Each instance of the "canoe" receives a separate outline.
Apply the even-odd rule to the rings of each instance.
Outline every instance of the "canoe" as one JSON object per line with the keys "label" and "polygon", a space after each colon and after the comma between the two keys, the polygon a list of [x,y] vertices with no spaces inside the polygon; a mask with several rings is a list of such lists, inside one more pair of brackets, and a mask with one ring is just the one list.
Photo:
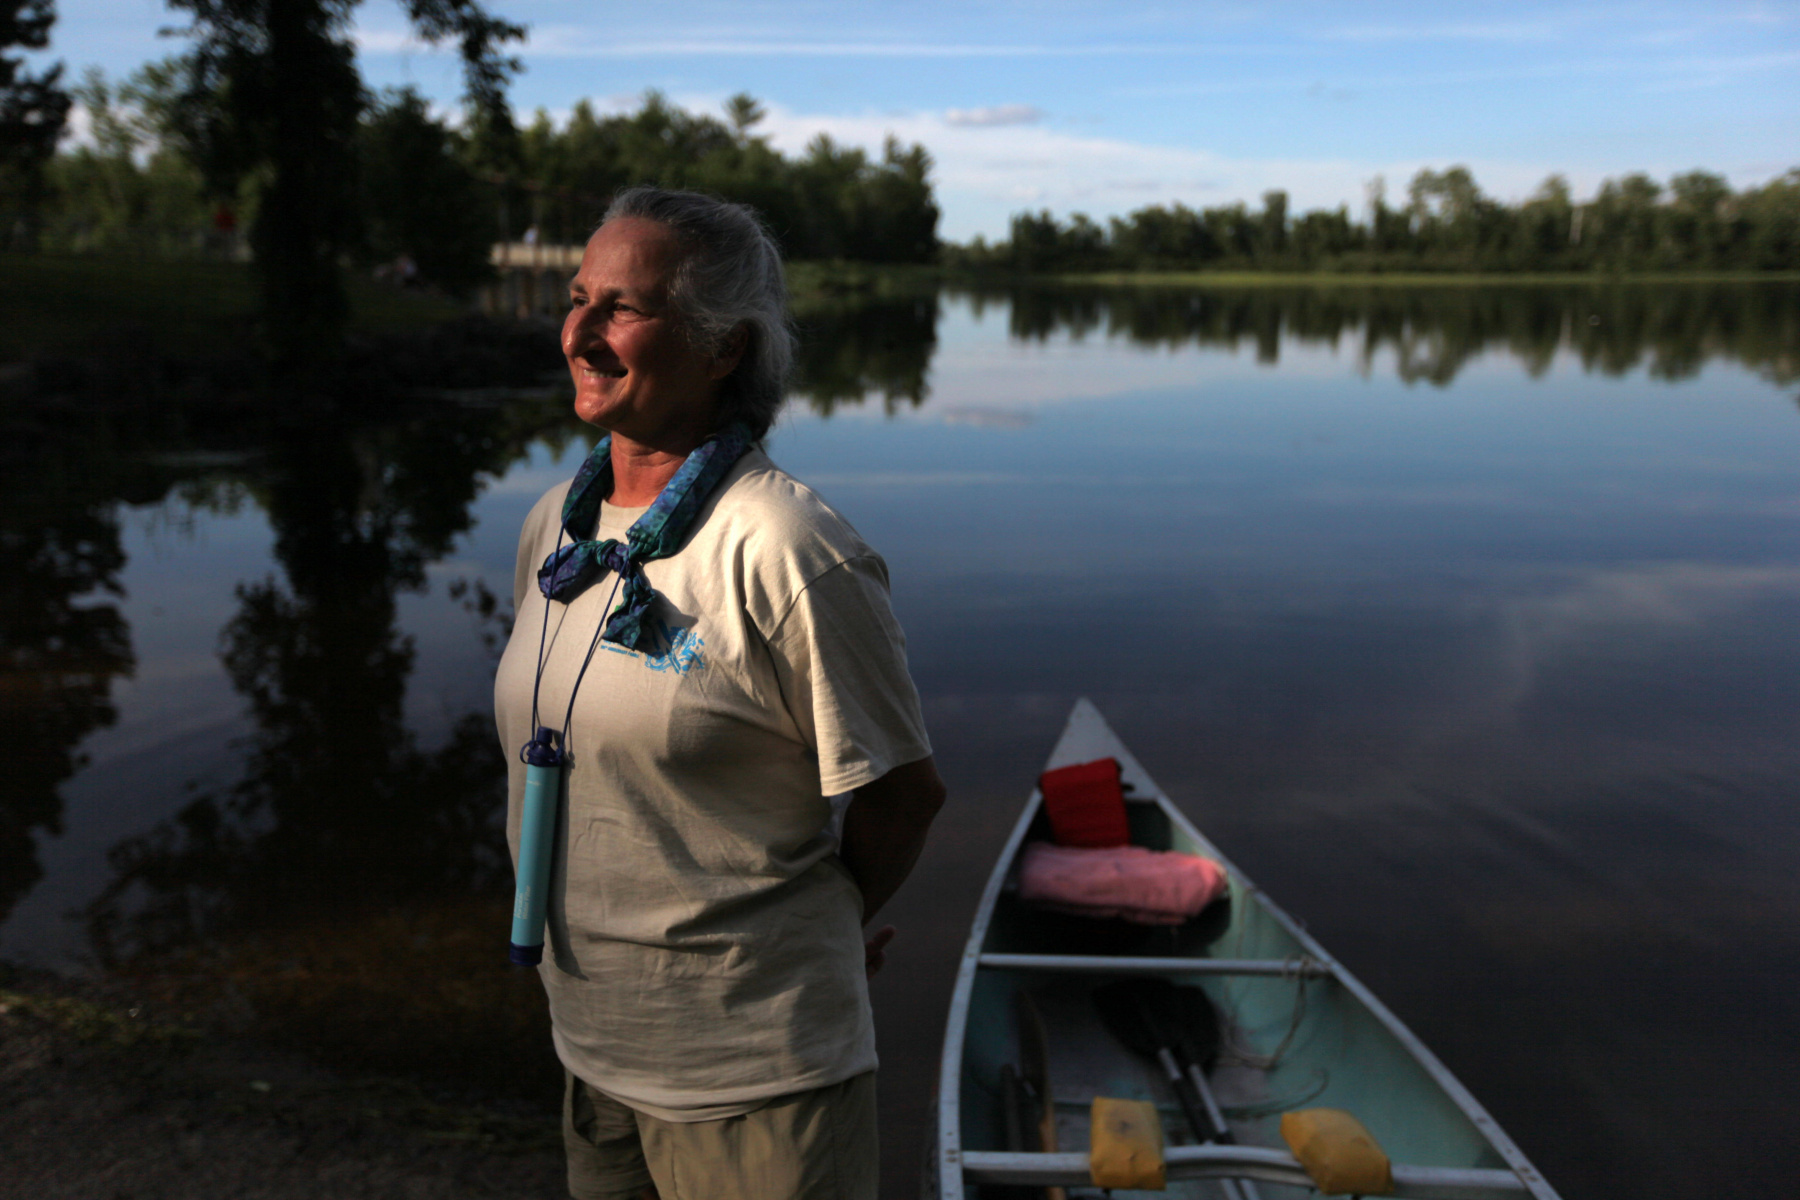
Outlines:
{"label": "canoe", "polygon": [[[1376,997],[1205,839],[1157,786],[1087,700],[1078,701],[1045,769],[1111,757],[1120,762],[1133,844],[1200,854],[1220,864],[1229,876],[1226,894],[1197,918],[1177,928],[1137,926],[1045,911],[1019,901],[1016,860],[1027,841],[1050,838],[1038,791],[1034,787],[987,883],[959,967],[948,1018],[923,1193],[938,1200],[1046,1195],[1097,1196],[1089,1174],[1089,1112],[1096,1095],[1156,1104],[1165,1136],[1166,1191],[1112,1193],[1265,1200],[1318,1194],[1280,1134],[1280,1114],[1294,1109],[1343,1109],[1360,1121],[1392,1162],[1393,1195],[1441,1200],[1554,1200],[1557,1194],[1467,1090]],[[1164,1070],[1116,1041],[1097,1013],[1093,993],[1110,981],[1149,977],[1200,989],[1212,1002],[1223,1047],[1203,1081],[1235,1144],[1203,1143],[1191,1133]],[[1040,1125],[1019,1114],[1017,1098],[1038,1093],[1020,1082],[1034,1074],[1051,1101],[1055,1140],[1045,1143],[1042,1104],[1028,1102]]]}

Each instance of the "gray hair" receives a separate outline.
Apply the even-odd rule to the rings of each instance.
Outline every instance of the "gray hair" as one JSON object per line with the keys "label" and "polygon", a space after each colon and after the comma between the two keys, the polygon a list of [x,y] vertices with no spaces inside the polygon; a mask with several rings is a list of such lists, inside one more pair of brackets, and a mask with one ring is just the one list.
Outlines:
{"label": "gray hair", "polygon": [[616,194],[601,224],[625,217],[654,221],[673,231],[683,251],[669,295],[694,345],[709,354],[720,352],[739,328],[748,334],[742,359],[721,387],[724,422],[742,421],[759,441],[768,431],[783,401],[796,346],[787,311],[785,274],[777,244],[756,212],[752,208],[695,192],[638,185]]}

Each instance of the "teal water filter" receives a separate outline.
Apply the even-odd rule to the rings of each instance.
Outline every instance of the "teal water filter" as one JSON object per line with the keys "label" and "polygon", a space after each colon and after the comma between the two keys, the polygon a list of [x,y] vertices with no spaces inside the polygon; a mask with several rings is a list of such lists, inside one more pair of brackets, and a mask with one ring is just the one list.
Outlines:
{"label": "teal water filter", "polygon": [[542,960],[546,901],[549,885],[563,762],[553,730],[540,727],[533,739],[520,752],[526,767],[509,960],[516,965],[537,965]]}

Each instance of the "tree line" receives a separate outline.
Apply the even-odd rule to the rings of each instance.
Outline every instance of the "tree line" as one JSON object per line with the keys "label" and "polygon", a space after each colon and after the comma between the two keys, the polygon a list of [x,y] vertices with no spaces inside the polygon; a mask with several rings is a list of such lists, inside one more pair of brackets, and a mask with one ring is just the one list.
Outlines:
{"label": "tree line", "polygon": [[[425,41],[456,44],[464,67],[463,112],[452,123],[409,88],[373,94],[362,82],[348,32],[358,0],[168,0],[188,18],[188,50],[115,84],[93,70],[74,88],[61,87],[60,67],[33,77],[18,58],[0,56],[0,248],[132,252],[156,255],[249,252],[258,280],[265,332],[298,354],[335,341],[347,311],[342,272],[350,264],[387,269],[404,280],[460,295],[487,277],[490,245],[528,235],[582,241],[618,189],[637,182],[699,188],[758,207],[791,257],[922,263],[937,256],[937,217],[927,151],[889,139],[879,158],[818,136],[800,156],[783,156],[756,128],[765,112],[749,95],[733,97],[722,118],[687,112],[651,92],[636,110],[602,117],[585,101],[559,129],[543,111],[523,130],[516,125],[505,91],[522,64],[505,52],[526,30],[491,14],[476,0],[404,0],[409,23]],[[50,0],[0,0],[0,48],[44,49],[54,17]],[[72,98],[87,112],[92,142],[55,153]]]}
{"label": "tree line", "polygon": [[936,260],[938,211],[930,178],[932,159],[922,145],[904,146],[890,135],[879,159],[820,133],[799,157],[784,156],[756,131],[766,112],[752,97],[741,93],[725,103],[725,120],[680,109],[652,90],[635,111],[600,117],[586,99],[579,101],[560,129],[541,108],[519,137],[514,168],[506,174],[512,232],[534,225],[566,241],[582,241],[614,191],[640,181],[700,190],[754,206],[765,217],[788,257],[817,260],[841,259],[881,263],[924,263]]}
{"label": "tree line", "polygon": [[950,265],[1031,273],[1192,269],[1520,272],[1800,269],[1800,167],[1755,188],[1734,192],[1723,177],[1700,169],[1675,176],[1665,186],[1640,173],[1605,181],[1590,200],[1577,201],[1564,177],[1553,175],[1528,199],[1512,206],[1483,193],[1466,166],[1421,171],[1409,183],[1405,204],[1389,205],[1380,179],[1371,184],[1367,220],[1354,220],[1347,206],[1290,216],[1285,191],[1266,192],[1260,211],[1239,203],[1197,209],[1180,204],[1146,207],[1101,224],[1078,212],[1065,221],[1046,211],[1014,215],[1008,240],[990,245],[979,238],[944,255]]}
{"label": "tree line", "polygon": [[[754,131],[764,110],[743,94],[728,102],[725,120],[683,110],[652,91],[636,110],[600,118],[585,99],[559,129],[541,109],[532,123],[501,138],[477,136],[434,113],[417,91],[398,88],[364,98],[350,144],[355,168],[346,255],[365,268],[389,269],[404,261],[408,278],[458,295],[486,280],[490,245],[529,237],[568,243],[583,242],[616,190],[642,181],[693,188],[751,204],[765,215],[790,258],[929,263],[938,251],[929,153],[890,138],[879,160],[820,134],[800,157],[785,157]],[[40,249],[68,252],[126,251],[150,255],[228,254],[256,219],[266,180],[252,172],[223,189],[213,183],[181,128],[180,62],[149,64],[116,85],[95,69],[70,90],[87,114],[91,140],[48,159],[33,241]]]}

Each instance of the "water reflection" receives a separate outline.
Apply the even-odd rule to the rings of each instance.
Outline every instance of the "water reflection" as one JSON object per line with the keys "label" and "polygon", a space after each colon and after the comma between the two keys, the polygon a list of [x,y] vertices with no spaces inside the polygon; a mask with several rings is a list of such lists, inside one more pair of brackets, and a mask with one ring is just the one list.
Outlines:
{"label": "water reflection", "polygon": [[460,421],[434,418],[369,429],[343,429],[343,413],[277,431],[251,485],[275,532],[274,555],[286,577],[237,584],[238,613],[223,630],[221,658],[257,729],[245,746],[245,777],[224,796],[201,796],[165,825],[114,850],[116,877],[92,910],[95,944],[107,960],[193,943],[203,931],[341,916],[345,911],[419,895],[498,886],[506,863],[494,820],[494,796],[503,776],[481,713],[465,714],[442,749],[423,753],[401,719],[414,648],[395,626],[396,594],[423,586],[425,562],[441,557],[467,525],[480,474],[497,469],[523,448],[494,443],[495,413],[463,409]]}
{"label": "water reflection", "polygon": [[61,833],[60,788],[86,761],[77,748],[88,735],[117,719],[110,695],[114,679],[131,674],[134,664],[129,628],[118,606],[123,593],[118,576],[124,562],[114,498],[120,481],[95,463],[88,429],[79,443],[56,436],[57,423],[31,424],[15,419],[0,450],[0,762],[7,764],[0,790],[0,922],[43,875],[37,857],[36,835]]}
{"label": "water reflection", "polygon": [[[87,910],[92,949],[114,970],[182,969],[236,984],[276,1032],[326,1056],[367,1063],[414,1066],[444,1056],[473,1020],[485,1029],[471,1062],[478,1077],[527,1045],[541,1049],[530,1008],[511,979],[490,977],[457,1005],[438,987],[493,951],[469,931],[500,926],[510,877],[501,822],[505,772],[485,709],[450,717],[447,737],[426,749],[405,720],[406,693],[417,655],[397,616],[398,596],[426,588],[426,565],[443,558],[472,525],[471,506],[483,487],[542,439],[565,440],[574,433],[560,403],[397,405],[391,397],[283,397],[269,407],[281,415],[252,435],[258,452],[235,481],[269,519],[277,575],[236,583],[237,611],[221,633],[220,658],[254,728],[233,750],[242,760],[242,777],[228,789],[198,795],[173,817],[118,844],[108,856],[114,875]],[[454,589],[485,623],[490,645],[504,637],[507,614],[480,585]],[[420,960],[405,990],[394,983],[393,965],[409,956]]]}
{"label": "water reflection", "polygon": [[879,397],[887,414],[922,404],[929,394],[928,373],[937,342],[939,302],[936,290],[917,295],[850,297],[801,305],[796,314],[800,342],[794,391],[815,411],[827,416],[843,403],[860,403],[869,396]]}
{"label": "water reflection", "polygon": [[[798,413],[777,432],[776,457],[828,493],[888,557],[941,757],[961,792],[920,887],[897,901],[909,964],[883,982],[884,1102],[896,1170],[909,1170],[957,940],[1012,810],[1074,693],[1089,692],[1211,832],[1407,1013],[1535,1150],[1558,1136],[1539,1103],[1555,1068],[1494,1043],[1502,1017],[1536,1039],[1606,1025],[1634,996],[1580,974],[1596,939],[1714,966],[1745,944],[1793,946],[1791,842],[1768,833],[1796,772],[1784,740],[1794,709],[1796,581],[1788,407],[1740,369],[1708,374],[1705,394],[1618,375],[1680,381],[1721,360],[1783,385],[1800,377],[1800,286],[1043,289],[849,293],[803,307]],[[503,777],[484,700],[490,650],[504,634],[514,539],[524,509],[589,443],[555,394],[419,397],[374,386],[259,396],[167,395],[131,411],[46,398],[13,409],[0,486],[0,750],[0,909],[33,890],[91,737],[128,709],[114,685],[158,665],[130,629],[159,595],[132,577],[124,506],[188,515],[195,530],[266,521],[269,547],[205,580],[227,607],[189,652],[218,662],[245,715],[244,737],[195,752],[187,778],[222,777],[156,814],[122,799],[103,876],[81,881],[91,948],[109,964],[233,986],[277,1032],[328,1058],[534,1091],[553,1073],[535,980],[497,964],[507,881],[498,824]],[[421,729],[419,694],[435,687],[428,597],[468,607],[478,624],[436,728]],[[1519,360],[1541,384],[1516,386],[1468,369],[1483,354]],[[1628,1158],[1623,1138],[1566,1150],[1561,1165]],[[930,420],[822,420],[857,405],[905,417],[935,395]],[[1637,879],[1686,871],[1704,877],[1645,898]],[[1036,406],[1021,358],[1069,403]],[[1509,961],[1516,986],[1459,1002]],[[1427,405],[1399,398],[1415,382],[1457,385]],[[1232,366],[1219,351],[1246,350],[1291,374]],[[1599,1078],[1628,1055],[1588,1048],[1584,1069]],[[1354,408],[1337,402],[1357,363],[1369,378]],[[553,330],[520,359],[555,369]],[[138,799],[141,781],[117,768],[103,785]],[[1553,998],[1530,981],[1558,972]]]}
{"label": "water reflection", "polygon": [[1615,376],[1644,366],[1655,379],[1691,378],[1709,357],[1737,360],[1781,384],[1800,379],[1800,287],[1795,284],[1734,284],[1266,287],[1193,289],[1166,287],[1053,289],[1038,287],[968,293],[976,315],[996,302],[1005,308],[1012,337],[1037,342],[1054,336],[1122,338],[1141,346],[1253,347],[1258,362],[1277,364],[1283,339],[1355,348],[1366,370],[1383,351],[1392,351],[1398,376],[1408,382],[1450,383],[1475,357],[1498,350],[1520,361],[1533,376],[1543,374],[1560,350],[1571,350],[1586,369]]}

